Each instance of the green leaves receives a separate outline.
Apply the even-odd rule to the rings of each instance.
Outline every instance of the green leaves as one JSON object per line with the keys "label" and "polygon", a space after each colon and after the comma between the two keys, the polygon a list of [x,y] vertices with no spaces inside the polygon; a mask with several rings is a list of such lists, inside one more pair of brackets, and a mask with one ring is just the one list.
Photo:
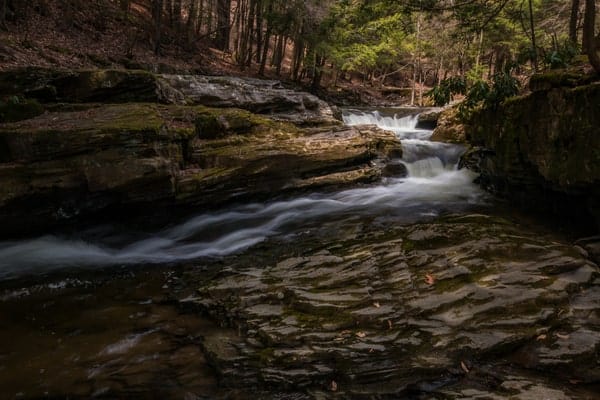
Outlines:
{"label": "green leaves", "polygon": [[519,91],[519,83],[517,79],[512,76],[509,72],[502,72],[494,75],[490,82],[480,78],[471,83],[464,100],[459,106],[459,116],[463,121],[468,120],[474,109],[480,106],[488,108],[495,109],[507,98],[517,95]]}
{"label": "green leaves", "polygon": [[466,79],[462,77],[453,77],[442,80],[439,85],[435,86],[429,91],[425,95],[431,98],[436,106],[443,106],[447,104],[452,100],[452,96],[458,94],[465,94],[467,87]]}

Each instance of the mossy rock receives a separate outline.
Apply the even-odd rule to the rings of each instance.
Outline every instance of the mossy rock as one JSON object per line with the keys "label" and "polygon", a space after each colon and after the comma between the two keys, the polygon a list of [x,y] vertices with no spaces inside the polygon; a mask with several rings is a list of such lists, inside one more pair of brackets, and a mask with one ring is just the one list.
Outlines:
{"label": "mossy rock", "polygon": [[35,67],[29,67],[12,70],[4,71],[0,71],[0,93],[8,95],[25,95],[30,93],[37,99],[41,101],[52,101],[56,96],[56,88],[49,85],[49,82],[66,77],[73,74],[67,71]]}
{"label": "mossy rock", "polygon": [[457,144],[464,144],[466,140],[465,127],[459,117],[458,107],[451,107],[441,112],[436,127],[433,132],[430,140],[438,142],[452,143]]}
{"label": "mossy rock", "polygon": [[194,121],[197,136],[202,139],[215,139],[225,137],[232,134],[245,134],[266,132],[277,126],[284,127],[292,131],[296,130],[291,125],[275,122],[267,118],[259,116],[248,111],[237,109],[220,109],[201,107],[196,107],[197,114]]}
{"label": "mossy rock", "polygon": [[586,85],[598,80],[597,75],[585,74],[580,72],[567,70],[555,70],[533,75],[530,80],[529,85],[531,91],[542,91],[549,90],[553,88],[568,87],[573,87]]}
{"label": "mossy rock", "polygon": [[160,101],[159,86],[156,76],[146,71],[132,70],[85,70],[73,71],[38,68],[23,68],[15,70],[0,72],[0,92],[12,95],[20,95],[36,99],[42,102],[68,102],[73,103],[96,102],[104,102],[119,103],[135,101],[140,102],[155,102]]}
{"label": "mossy rock", "polygon": [[33,99],[24,99],[17,96],[12,96],[5,100],[0,101],[0,123],[13,122],[19,121],[35,117],[44,113],[44,107],[37,101]]}
{"label": "mossy rock", "polygon": [[0,126],[0,150],[0,162],[51,160],[78,154],[91,153],[116,146],[133,153],[147,147],[146,144],[159,139],[163,131],[164,121],[158,112],[157,105],[149,104],[129,104],[98,107],[83,111],[55,113],[47,113],[31,119]]}

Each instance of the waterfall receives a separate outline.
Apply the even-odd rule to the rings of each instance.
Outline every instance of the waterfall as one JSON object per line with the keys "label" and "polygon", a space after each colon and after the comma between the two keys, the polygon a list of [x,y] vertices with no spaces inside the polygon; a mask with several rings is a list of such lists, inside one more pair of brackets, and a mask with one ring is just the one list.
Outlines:
{"label": "waterfall", "polygon": [[344,122],[349,125],[376,125],[381,128],[392,131],[401,139],[403,151],[402,162],[406,165],[409,178],[433,178],[446,172],[456,170],[460,156],[465,151],[462,146],[428,141],[433,131],[417,128],[419,114],[412,114],[407,116],[399,117],[395,114],[391,116],[384,116],[378,111],[367,111],[345,110],[343,117]]}
{"label": "waterfall", "polygon": [[383,129],[395,132],[401,139],[411,139],[428,140],[433,131],[422,129],[418,129],[417,126],[419,119],[419,114],[414,114],[400,117],[396,114],[389,116],[383,115],[378,111],[362,111],[349,109],[344,111],[342,116],[345,124],[350,125],[376,125]]}
{"label": "waterfall", "polygon": [[402,117],[398,117],[396,113],[392,116],[382,116],[379,111],[375,110],[375,111],[366,112],[356,111],[346,111],[343,115],[344,122],[348,125],[376,125],[384,129],[395,131],[415,131],[418,121],[418,114],[409,115]]}

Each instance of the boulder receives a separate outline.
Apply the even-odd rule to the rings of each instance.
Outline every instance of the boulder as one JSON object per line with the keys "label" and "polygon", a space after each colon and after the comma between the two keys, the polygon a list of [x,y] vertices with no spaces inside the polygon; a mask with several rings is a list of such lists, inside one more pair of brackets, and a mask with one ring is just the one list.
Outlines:
{"label": "boulder", "polygon": [[435,129],[438,123],[438,120],[443,110],[442,108],[429,108],[424,110],[418,115],[418,119],[416,127],[420,129],[427,129],[431,130]]}
{"label": "boulder", "polygon": [[245,109],[254,113],[270,115],[278,119],[292,122],[303,125],[337,122],[335,111],[325,102],[311,94],[284,88],[280,81],[249,78],[189,75],[161,75],[160,79],[164,85],[172,88],[183,95],[189,103],[206,105],[212,107],[231,107]]}
{"label": "boulder", "polygon": [[11,96],[3,100],[4,99],[0,99],[0,123],[7,122],[14,122],[38,116],[44,112],[44,108],[40,103],[33,99],[25,99],[18,96]]}
{"label": "boulder", "polygon": [[387,163],[383,169],[383,177],[397,177],[399,178],[408,176],[408,171],[406,165],[398,160]]}
{"label": "boulder", "polygon": [[441,112],[437,121],[437,125],[434,130],[430,139],[433,141],[458,144],[462,144],[466,143],[465,128],[462,122],[458,116],[458,107],[450,107]]}
{"label": "boulder", "polygon": [[80,70],[76,71],[49,69],[37,67],[30,67],[0,72],[0,92],[12,95],[20,95],[37,100],[44,103],[55,102],[81,103],[90,102],[98,102],[121,103],[133,101],[144,102],[154,102],[163,100],[156,76],[149,72],[137,70]]}
{"label": "boulder", "polygon": [[4,236],[110,210],[134,210],[180,205],[215,207],[234,200],[269,197],[297,190],[310,190],[372,181],[380,178],[382,165],[372,161],[399,152],[400,144],[393,134],[373,127],[351,128],[336,125],[316,128],[301,128],[289,123],[276,121],[238,109],[212,109],[201,106],[181,106],[137,103],[95,106],[82,110],[63,112],[48,112],[30,120],[0,125],[0,235]]}
{"label": "boulder", "polygon": [[339,112],[312,94],[284,88],[280,81],[246,78],[191,75],[155,74],[140,70],[60,70],[33,67],[0,72],[0,93],[35,99],[43,103],[102,103],[155,102],[169,104],[205,105],[210,107],[229,108],[241,108],[255,113],[268,115],[276,119],[302,125],[314,125],[338,123]]}
{"label": "boulder", "polygon": [[507,100],[495,110],[485,109],[475,112],[467,127],[467,134],[472,144],[485,150],[479,164],[481,182],[495,192],[524,205],[535,204],[536,209],[544,208],[578,218],[595,230],[600,229],[600,139],[598,131],[600,124],[600,82],[577,87],[565,86],[542,88],[527,95]]}

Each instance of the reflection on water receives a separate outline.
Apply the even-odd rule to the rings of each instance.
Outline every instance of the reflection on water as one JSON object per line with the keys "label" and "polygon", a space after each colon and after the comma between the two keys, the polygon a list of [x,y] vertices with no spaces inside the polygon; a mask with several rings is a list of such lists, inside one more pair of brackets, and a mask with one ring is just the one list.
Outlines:
{"label": "reflection on water", "polygon": [[218,327],[194,313],[184,313],[172,303],[167,301],[180,284],[177,275],[171,272],[145,270],[104,277],[82,275],[80,279],[66,278],[51,278],[46,283],[33,285],[23,282],[24,286],[0,289],[0,384],[2,399],[62,398],[150,398],[184,398],[193,394],[211,396],[217,383],[213,373],[207,364],[198,343],[199,336]]}

